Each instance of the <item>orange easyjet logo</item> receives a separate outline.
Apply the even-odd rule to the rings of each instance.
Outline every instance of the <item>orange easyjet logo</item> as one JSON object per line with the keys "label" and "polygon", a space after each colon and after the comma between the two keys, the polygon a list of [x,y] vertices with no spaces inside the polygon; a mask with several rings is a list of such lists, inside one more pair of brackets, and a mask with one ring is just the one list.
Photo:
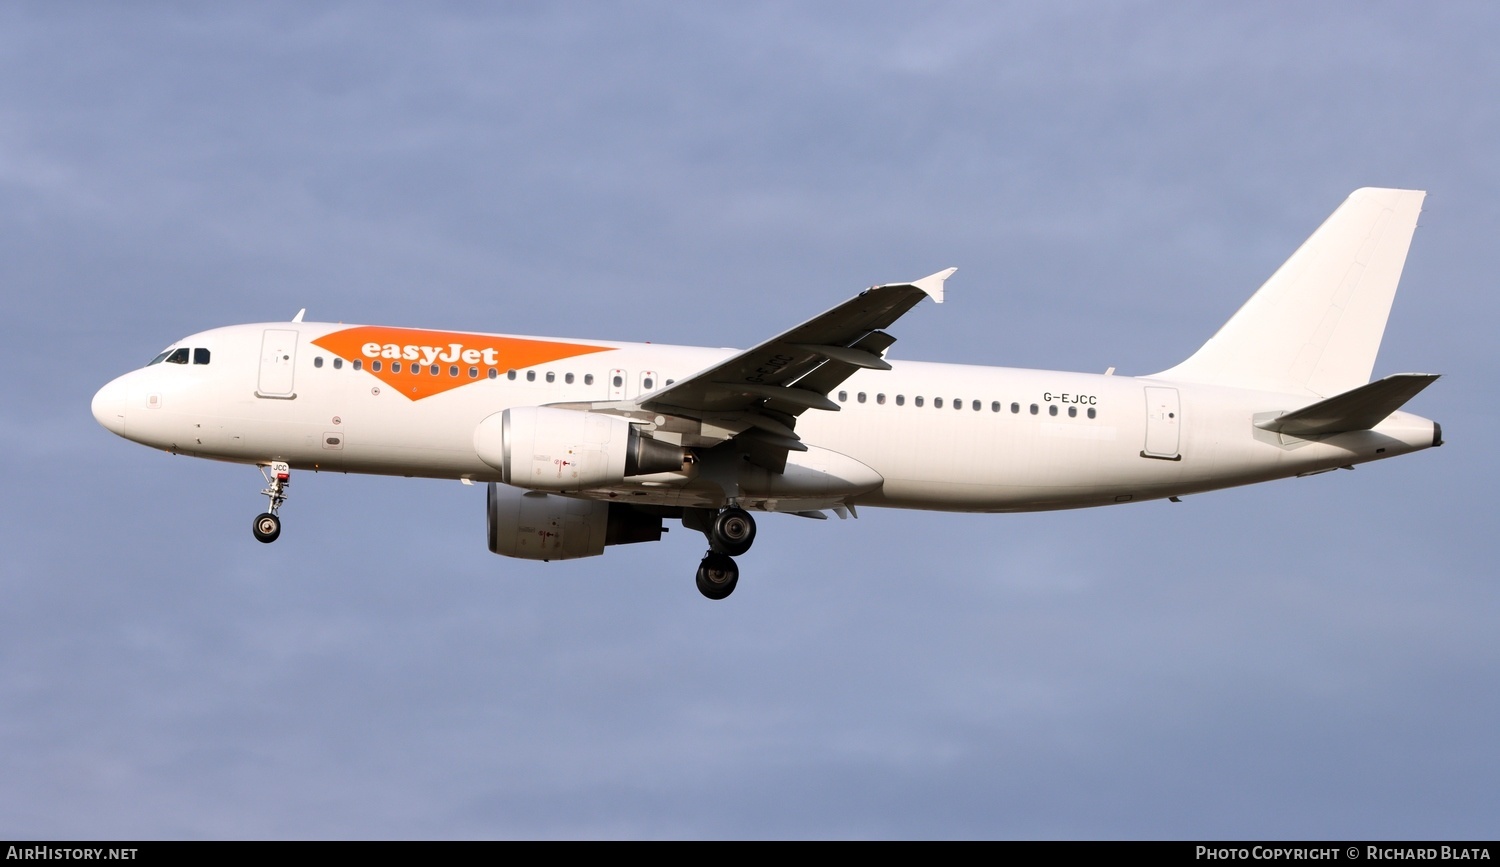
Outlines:
{"label": "orange easyjet logo", "polygon": [[501,371],[526,368],[605,350],[609,347],[440,331],[372,326],[360,326],[333,332],[311,342],[351,362],[359,361],[362,367],[411,400],[418,400],[487,378],[491,368]]}

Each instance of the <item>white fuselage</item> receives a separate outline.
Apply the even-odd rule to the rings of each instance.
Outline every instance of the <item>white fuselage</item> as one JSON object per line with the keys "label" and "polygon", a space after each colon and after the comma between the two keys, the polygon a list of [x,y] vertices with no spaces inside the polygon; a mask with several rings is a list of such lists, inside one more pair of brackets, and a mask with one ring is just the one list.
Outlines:
{"label": "white fuselage", "polygon": [[[788,511],[823,502],[938,510],[992,512],[1072,508],[1167,497],[1332,469],[1428,448],[1440,438],[1435,423],[1398,410],[1372,429],[1306,439],[1260,430],[1254,420],[1307,405],[1316,397],[1136,377],[895,361],[890,371],[860,370],[832,392],[840,411],[808,410],[797,420],[796,433],[812,450],[790,455],[794,465],[835,466],[848,484],[787,490],[773,475],[747,466],[738,483],[746,507]],[[250,464],[286,463],[303,470],[498,481],[502,475],[476,452],[475,431],[482,421],[507,408],[585,401],[633,400],[732,356],[735,350],[434,332],[433,349],[396,359],[375,340],[333,352],[338,335],[362,331],[355,326],[284,322],[233,326],[198,333],[174,345],[189,350],[186,364],[163,361],[123,375],[100,390],[92,407],[101,424],[128,439],[176,453]],[[721,506],[722,490],[701,483],[690,465],[681,472],[638,477],[609,488],[578,492],[589,497],[628,497],[630,503],[677,506]],[[503,351],[465,350],[469,338],[546,347],[554,360],[513,368]]]}

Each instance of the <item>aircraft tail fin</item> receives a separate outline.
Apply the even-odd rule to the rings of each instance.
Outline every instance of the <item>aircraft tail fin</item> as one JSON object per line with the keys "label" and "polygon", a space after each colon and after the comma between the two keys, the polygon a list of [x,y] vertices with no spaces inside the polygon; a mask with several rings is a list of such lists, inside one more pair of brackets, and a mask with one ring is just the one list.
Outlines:
{"label": "aircraft tail fin", "polygon": [[1262,429],[1302,437],[1372,429],[1440,377],[1432,374],[1396,374],[1361,386],[1278,417],[1257,421],[1256,426]]}
{"label": "aircraft tail fin", "polygon": [[1368,382],[1426,192],[1365,187],[1354,192],[1263,285],[1206,344],[1184,362],[1154,377],[1258,389],[1308,393],[1321,397],[1337,395]]}

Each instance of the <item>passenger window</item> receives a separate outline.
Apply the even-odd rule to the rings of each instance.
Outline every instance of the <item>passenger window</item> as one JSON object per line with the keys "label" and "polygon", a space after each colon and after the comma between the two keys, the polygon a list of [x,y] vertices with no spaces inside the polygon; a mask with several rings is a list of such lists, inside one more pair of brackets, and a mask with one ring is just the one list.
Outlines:
{"label": "passenger window", "polygon": [[341,369],[343,365],[343,359],[335,357],[332,362],[334,370]]}
{"label": "passenger window", "polygon": [[877,393],[876,398],[876,403],[879,405],[884,405],[886,402],[886,397],[884,393]]}
{"label": "passenger window", "polygon": [[1015,402],[1011,403],[1011,412],[1014,414],[1018,414],[1020,411],[1020,404]]}
{"label": "passenger window", "polygon": [[895,399],[896,405],[899,406],[903,406],[905,402],[904,395],[898,394]]}
{"label": "passenger window", "polygon": [[545,374],[545,381],[548,383],[553,383],[555,380],[555,373],[550,371]]}
{"label": "passenger window", "polygon": [[862,392],[857,393],[857,401],[862,404],[866,402],[866,393]]}
{"label": "passenger window", "polygon": [[1096,416],[1096,410],[1092,407],[1087,410],[1087,417],[1093,420]]}
{"label": "passenger window", "polygon": [[943,398],[939,397],[935,397],[933,401],[933,407],[941,409],[943,406]]}
{"label": "passenger window", "polygon": [[371,369],[373,372],[377,372],[381,371],[382,367],[382,362],[379,360],[374,360],[371,364]]}
{"label": "passenger window", "polygon": [[498,378],[498,370],[494,368],[488,368],[487,376],[489,380],[494,380]]}
{"label": "passenger window", "polygon": [[[981,410],[981,402],[978,400],[974,400],[972,403],[972,409],[977,412]],[[998,404],[996,404],[996,409],[998,412]]]}
{"label": "passenger window", "polygon": [[665,386],[671,386],[674,382],[674,380],[670,379],[669,379],[665,381]]}
{"label": "passenger window", "polygon": [[1048,411],[1050,416],[1054,416],[1054,417],[1058,415],[1058,407],[1055,405],[1049,405]]}
{"label": "passenger window", "polygon": [[615,375],[612,380],[613,386],[617,388],[623,387],[623,378],[619,375]]}
{"label": "passenger window", "polygon": [[197,348],[193,350],[193,364],[206,365],[210,363],[210,351],[205,348]]}
{"label": "passenger window", "polygon": [[646,390],[650,390],[654,388],[654,380],[650,377],[646,377],[643,381],[643,388]]}
{"label": "passenger window", "polygon": [[323,368],[323,359],[320,355],[314,358],[314,368]]}
{"label": "passenger window", "polygon": [[572,372],[565,374],[565,384],[573,384],[575,378]]}
{"label": "passenger window", "polygon": [[924,404],[924,399],[921,395],[914,397],[914,407],[922,407]]}
{"label": "passenger window", "polygon": [[1039,407],[1035,404],[1031,404],[1029,410],[1031,415],[1037,415],[1039,412]]}
{"label": "passenger window", "polygon": [[1072,418],[1077,416],[1077,410],[1076,406],[1070,406],[1068,409],[1068,417]]}
{"label": "passenger window", "polygon": [[962,399],[954,399],[954,406],[955,410],[962,410],[964,405]]}
{"label": "passenger window", "polygon": [[526,372],[526,380],[529,382],[534,382],[536,378],[536,373],[533,369]]}
{"label": "passenger window", "polygon": [[455,365],[450,367],[449,373],[450,377],[457,377],[459,374],[459,367]]}
{"label": "passenger window", "polygon": [[356,359],[351,362],[352,369],[356,371],[362,370],[362,359]]}
{"label": "passenger window", "polygon": [[179,364],[187,364],[189,360],[189,349],[184,347],[174,351],[165,359],[166,363]]}
{"label": "passenger window", "polygon": [[994,401],[992,404],[992,412],[997,413],[1002,412],[1002,406],[1000,402]]}
{"label": "passenger window", "polygon": [[430,366],[430,373],[435,376],[440,375],[440,366],[435,364]]}
{"label": "passenger window", "polygon": [[839,402],[847,402],[848,396],[847,391],[840,391],[838,394],[838,398]]}
{"label": "passenger window", "polygon": [[506,374],[507,379],[514,381],[517,377],[517,371],[514,369],[509,369]]}
{"label": "passenger window", "polygon": [[401,363],[398,361],[393,361],[390,368],[392,373],[399,373],[401,370]]}
{"label": "passenger window", "polygon": [[584,381],[584,385],[592,385],[594,381],[594,377],[593,374],[585,374]]}
{"label": "passenger window", "polygon": [[469,378],[473,379],[477,378],[479,373],[478,368],[474,367],[469,367]]}

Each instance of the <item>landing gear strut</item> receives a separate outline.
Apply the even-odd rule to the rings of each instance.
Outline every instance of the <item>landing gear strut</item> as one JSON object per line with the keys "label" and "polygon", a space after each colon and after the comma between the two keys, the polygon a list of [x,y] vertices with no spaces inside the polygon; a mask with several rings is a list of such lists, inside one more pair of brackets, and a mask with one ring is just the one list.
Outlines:
{"label": "landing gear strut", "polygon": [[261,493],[269,498],[269,510],[257,516],[252,527],[255,538],[262,543],[271,543],[277,539],[281,531],[281,523],[277,513],[287,496],[286,490],[290,482],[290,466],[283,462],[272,462],[269,467],[261,466],[260,470],[268,485]]}
{"label": "landing gear strut", "polygon": [[697,588],[706,598],[720,600],[730,595],[737,585],[739,570],[733,558],[748,551],[753,543],[756,533],[755,523],[750,513],[732,504],[718,512],[706,526],[696,525],[704,532],[710,546],[699,566],[696,577]]}

